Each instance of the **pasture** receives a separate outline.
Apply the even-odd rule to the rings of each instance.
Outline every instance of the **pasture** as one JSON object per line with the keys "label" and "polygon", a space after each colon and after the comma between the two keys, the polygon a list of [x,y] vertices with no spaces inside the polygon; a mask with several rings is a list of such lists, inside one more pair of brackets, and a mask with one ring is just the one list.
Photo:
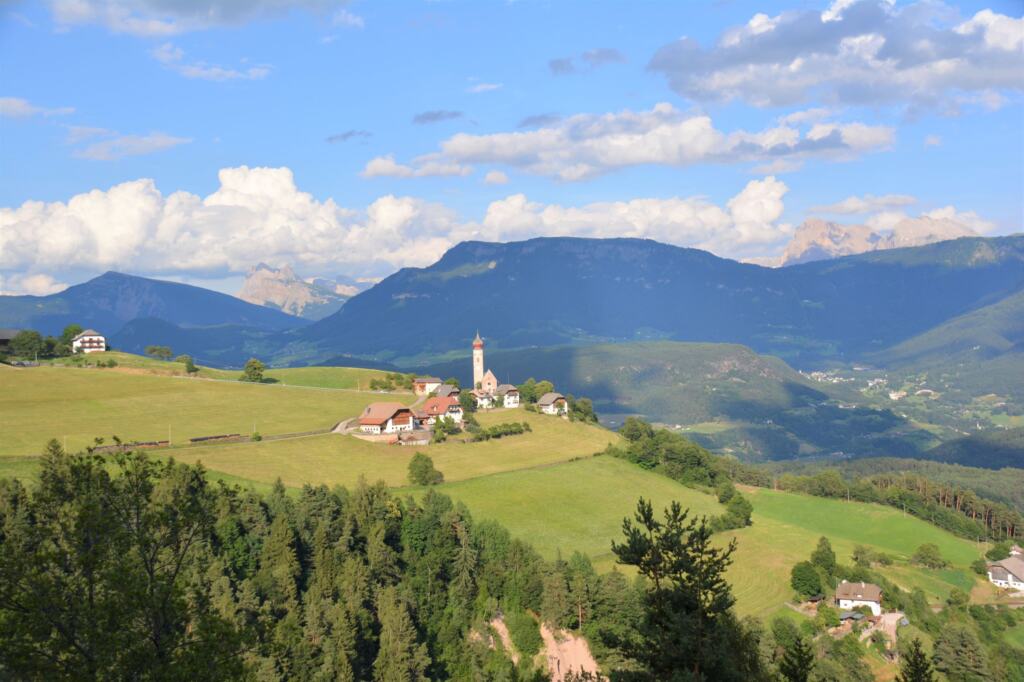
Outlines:
{"label": "pasture", "polygon": [[[974,543],[957,538],[927,523],[887,507],[838,501],[767,490],[744,490],[754,505],[753,526],[720,535],[722,544],[735,537],[738,545],[729,575],[741,615],[771,616],[793,597],[788,578],[793,564],[808,558],[822,534],[829,538],[840,562],[849,564],[854,545],[863,544],[893,555],[897,562],[882,571],[887,577],[908,590],[920,586],[935,604],[944,599],[954,585],[968,590],[977,582],[967,565],[981,554]],[[465,503],[476,517],[493,519],[505,525],[515,535],[530,542],[547,558],[577,550],[587,553],[599,568],[607,571],[614,563],[609,542],[621,539],[622,518],[631,516],[640,495],[652,500],[657,510],[676,499],[696,514],[716,514],[721,508],[713,497],[683,486],[663,477],[610,457],[598,458],[540,469],[508,473],[441,486],[439,490]],[[933,541],[952,564],[950,570],[934,571],[911,566],[906,561],[918,545]]]}
{"label": "pasture", "polygon": [[[269,383],[298,386],[360,390],[369,390],[369,384],[374,379],[384,378],[387,373],[379,370],[343,367],[298,367],[268,369],[264,372],[265,380]],[[166,361],[139,355],[115,351],[109,351],[83,356],[73,356],[52,361],[55,366],[94,368],[98,362],[116,361],[118,367],[102,370],[176,376],[186,376],[184,364],[172,361]],[[221,369],[200,366],[197,376],[201,378],[237,381],[242,375],[242,371]]]}
{"label": "pasture", "polygon": [[[250,434],[254,429],[264,435],[327,429],[344,419],[357,415],[368,402],[382,399],[378,393],[320,389],[276,384],[253,384],[231,381],[214,381],[124,372],[113,369],[82,369],[62,367],[39,367],[5,371],[0,378],[0,456],[38,454],[49,439],[66,440],[68,449],[80,449],[92,443],[94,437],[116,435],[123,440],[160,440],[169,438],[174,443],[182,443],[193,437],[230,433]],[[389,395],[387,399],[410,403],[414,399],[411,393]]]}
{"label": "pasture", "polygon": [[483,427],[509,421],[525,421],[531,424],[532,433],[475,443],[452,439],[444,443],[418,447],[406,447],[367,442],[351,436],[326,435],[274,441],[192,447],[171,452],[178,461],[203,463],[208,469],[259,482],[271,483],[279,476],[288,487],[298,487],[308,483],[351,486],[362,476],[371,482],[381,480],[394,487],[407,485],[408,462],[417,451],[428,454],[449,482],[484,476],[510,470],[537,467],[593,455],[618,439],[616,434],[595,426],[569,422],[545,415],[518,410],[498,410],[476,415]]}

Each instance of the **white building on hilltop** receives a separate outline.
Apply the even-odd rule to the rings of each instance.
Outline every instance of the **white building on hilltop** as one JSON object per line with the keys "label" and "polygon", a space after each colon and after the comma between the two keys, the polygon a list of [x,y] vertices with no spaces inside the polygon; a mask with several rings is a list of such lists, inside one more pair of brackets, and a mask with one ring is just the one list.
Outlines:
{"label": "white building on hilltop", "polygon": [[988,564],[987,571],[989,581],[996,586],[1020,591],[1024,591],[1024,559],[1019,555],[1012,555],[1005,559]]}
{"label": "white building on hilltop", "polygon": [[106,342],[104,336],[92,329],[87,329],[75,336],[72,340],[72,351],[85,353],[102,352],[106,350]]}
{"label": "white building on hilltop", "polygon": [[859,582],[848,582],[844,580],[836,589],[835,598],[838,605],[841,609],[850,610],[860,606],[867,606],[871,611],[873,615],[877,616],[881,614],[882,591],[880,587],[871,583]]}

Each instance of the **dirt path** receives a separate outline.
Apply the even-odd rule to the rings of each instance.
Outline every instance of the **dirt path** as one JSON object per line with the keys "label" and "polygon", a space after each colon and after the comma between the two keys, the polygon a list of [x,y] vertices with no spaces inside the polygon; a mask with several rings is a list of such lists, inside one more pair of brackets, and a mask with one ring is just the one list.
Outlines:
{"label": "dirt path", "polygon": [[515,648],[511,639],[510,633],[502,617],[499,616],[492,619],[489,624],[493,630],[497,633],[501,641],[503,649],[515,665],[518,665],[520,658],[519,652]]}
{"label": "dirt path", "polygon": [[876,630],[880,630],[885,633],[890,643],[895,646],[897,639],[897,630],[899,622],[905,615],[901,612],[892,612],[881,615],[878,625],[863,632],[860,638],[862,642],[867,639]]}
{"label": "dirt path", "polygon": [[543,654],[547,657],[549,670],[552,682],[563,682],[565,674],[571,670],[598,673],[598,666],[590,651],[585,639],[564,631],[554,632],[547,625],[541,623],[541,633],[544,644]]}

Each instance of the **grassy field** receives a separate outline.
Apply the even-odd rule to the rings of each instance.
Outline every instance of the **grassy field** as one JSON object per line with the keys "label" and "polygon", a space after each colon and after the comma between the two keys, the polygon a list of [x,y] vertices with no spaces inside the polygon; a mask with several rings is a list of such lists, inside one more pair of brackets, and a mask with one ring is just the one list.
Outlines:
{"label": "grassy field", "polygon": [[402,447],[368,442],[349,436],[328,435],[276,441],[188,448],[172,453],[180,461],[193,462],[200,461],[209,469],[251,480],[271,483],[279,476],[287,486],[300,486],[306,483],[351,486],[363,475],[370,481],[382,480],[394,487],[406,485],[409,459],[417,452],[427,453],[448,481],[454,481],[484,476],[510,470],[537,467],[593,455],[618,439],[615,434],[600,428],[519,410],[498,410],[477,416],[482,426],[510,421],[528,421],[533,429],[531,433],[483,442],[471,443],[454,440],[441,444],[419,447]]}
{"label": "grassy field", "polygon": [[[299,367],[299,368],[267,369],[264,374],[269,383],[312,387],[369,390],[369,384],[372,379],[385,377],[387,373],[379,370],[341,367]],[[78,367],[95,367],[96,363],[115,360],[118,366],[112,370],[117,372],[132,371],[159,375],[186,376],[183,363],[161,360],[139,355],[115,351],[99,353],[57,359],[51,363],[57,366]],[[239,370],[226,370],[199,366],[198,377],[203,378],[237,381],[243,373]]]}
{"label": "grassy field", "polygon": [[[254,428],[264,435],[297,432],[328,428],[343,419],[357,415],[367,403],[383,398],[379,393],[323,390],[274,384],[253,384],[128,373],[112,370],[42,367],[5,371],[0,380],[0,456],[37,454],[49,438],[65,439],[70,450],[90,445],[94,437],[117,435],[125,440],[166,440],[169,428],[172,442],[183,442],[192,437],[230,433],[249,434]],[[385,398],[410,403],[413,394],[396,394]]]}
{"label": "grassy field", "polygon": [[[775,614],[792,595],[788,578],[792,565],[807,558],[821,535],[828,536],[841,562],[849,563],[854,544],[865,544],[894,555],[896,563],[884,573],[905,588],[921,587],[934,603],[944,598],[954,585],[969,589],[975,581],[967,565],[979,555],[973,544],[957,538],[922,521],[882,506],[843,502],[766,490],[747,491],[754,505],[754,525],[722,537],[722,543],[735,536],[738,545],[734,564],[729,573],[740,613],[766,617]],[[441,486],[442,491],[466,503],[476,517],[496,519],[551,559],[560,550],[563,556],[575,549],[588,553],[600,569],[610,569],[614,562],[608,543],[621,538],[621,520],[632,512],[640,495],[652,500],[658,509],[676,499],[697,514],[716,514],[720,507],[714,498],[609,456],[540,469],[513,472]],[[903,561],[923,542],[935,542],[954,567],[945,571],[930,571],[910,566]]]}
{"label": "grassy field", "polygon": [[1024,624],[1019,624],[1004,633],[1004,640],[1021,649],[1024,649]]}

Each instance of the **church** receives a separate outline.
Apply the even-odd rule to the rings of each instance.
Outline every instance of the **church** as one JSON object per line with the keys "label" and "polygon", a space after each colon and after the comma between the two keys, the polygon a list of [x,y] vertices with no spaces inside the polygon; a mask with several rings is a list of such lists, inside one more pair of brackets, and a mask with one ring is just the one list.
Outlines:
{"label": "church", "polygon": [[478,407],[485,408],[493,407],[499,403],[505,408],[518,407],[520,403],[518,389],[510,384],[500,384],[494,373],[490,369],[485,369],[484,356],[484,343],[478,331],[472,343],[473,381],[473,394],[476,398]]}

